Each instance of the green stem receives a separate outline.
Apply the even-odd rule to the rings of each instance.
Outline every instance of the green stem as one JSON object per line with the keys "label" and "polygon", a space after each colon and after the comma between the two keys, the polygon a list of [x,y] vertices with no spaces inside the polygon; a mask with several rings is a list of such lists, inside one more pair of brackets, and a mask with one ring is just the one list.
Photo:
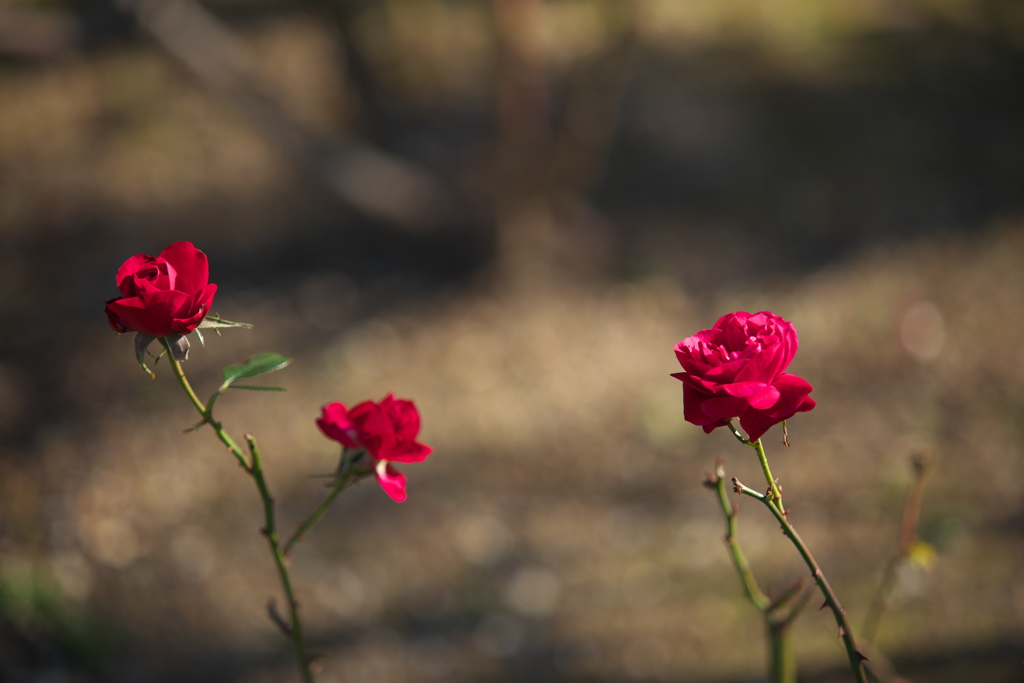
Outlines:
{"label": "green stem", "polygon": [[769,622],[768,627],[770,647],[770,674],[772,683],[797,683],[797,673],[796,660],[790,635],[791,620],[786,622],[776,623]]}
{"label": "green stem", "polygon": [[328,494],[316,509],[299,525],[295,531],[283,546],[284,555],[288,555],[296,543],[303,538],[308,531],[323,517],[327,510],[334,500],[346,486],[355,480],[355,476],[351,474],[340,475]]}
{"label": "green stem", "polygon": [[219,439],[228,449],[244,469],[251,473],[251,467],[248,459],[240,448],[223,428],[220,422],[216,421],[213,416],[212,407],[208,408],[198,397],[184,373],[181,363],[171,357],[169,348],[164,338],[159,339],[167,350],[167,355],[174,375],[190,400],[203,419],[202,423],[210,424]]}
{"label": "green stem", "polygon": [[268,541],[288,604],[290,616],[290,625],[282,622],[271,607],[271,617],[282,629],[291,642],[300,670],[302,683],[312,683],[313,677],[305,645],[300,617],[284,554],[277,537],[273,500],[264,476],[258,447],[253,437],[246,435],[251,458],[247,457],[213,415],[212,405],[206,405],[199,399],[185,375],[180,362],[173,359],[165,339],[161,338],[161,342],[167,350],[173,373],[191,402],[203,419],[201,424],[209,424],[214,430],[218,438],[228,449],[247,473],[254,479],[263,503],[265,522],[263,532]]}
{"label": "green stem", "polygon": [[293,650],[300,669],[300,674],[304,683],[312,683],[313,677],[310,667],[310,659],[306,650],[298,603],[295,598],[285,556],[277,534],[274,509],[274,502],[265,479],[259,449],[253,436],[247,434],[245,437],[252,457],[251,473],[257,485],[264,507],[265,526],[262,531],[268,541],[278,572],[288,605],[290,616],[290,627],[285,631],[292,644]]}
{"label": "green stem", "polygon": [[742,484],[734,476],[732,480],[735,491],[759,500],[765,504],[780,524],[784,533],[794,545],[810,570],[812,577],[819,587],[836,621],[838,629],[846,650],[850,666],[858,683],[866,683],[866,676],[863,665],[864,657],[857,649],[852,631],[846,618],[845,611],[823,572],[804,542],[790,523],[784,513],[768,497]]}
{"label": "green stem", "polygon": [[715,475],[709,478],[709,486],[713,486],[726,520],[727,530],[725,539],[735,568],[741,579],[746,595],[752,604],[762,613],[768,633],[770,645],[770,661],[769,666],[772,683],[796,683],[796,663],[788,628],[799,612],[799,607],[795,607],[784,615],[780,615],[778,608],[789,601],[793,596],[789,596],[775,603],[761,590],[738,541],[737,534],[737,523],[738,507],[728,497],[722,464],[720,460],[716,465]]}
{"label": "green stem", "polygon": [[781,493],[771,472],[761,440],[751,441],[742,435],[731,420],[726,424],[737,440],[746,445],[751,447],[757,452],[763,471],[771,492],[772,499],[778,502],[779,509],[783,511]]}
{"label": "green stem", "polygon": [[766,479],[770,488],[772,500],[776,505],[779,511],[785,514],[785,509],[782,504],[782,500],[781,493],[771,472],[761,439],[758,439],[751,444],[757,453]]}
{"label": "green stem", "polygon": [[767,613],[771,605],[771,601],[768,597],[759,587],[747,560],[740,546],[736,535],[737,525],[736,519],[738,511],[737,507],[728,498],[723,470],[719,466],[720,475],[716,473],[714,481],[716,493],[727,522],[727,531],[725,539],[735,568],[740,577],[747,597],[760,611]]}
{"label": "green stem", "polygon": [[746,445],[752,446],[752,442],[751,442],[739,432],[739,431],[733,424],[731,420],[727,424],[727,426],[733,434],[737,440]]}

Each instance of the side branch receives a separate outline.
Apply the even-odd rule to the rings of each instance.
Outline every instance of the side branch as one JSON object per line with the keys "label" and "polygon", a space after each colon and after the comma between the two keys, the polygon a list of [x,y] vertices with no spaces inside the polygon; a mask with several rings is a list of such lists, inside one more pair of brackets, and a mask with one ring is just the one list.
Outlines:
{"label": "side branch", "polygon": [[850,666],[858,683],[868,683],[863,664],[867,658],[858,650],[843,607],[817,562],[802,539],[788,520],[784,512],[767,496],[747,487],[733,477],[732,481],[735,492],[754,498],[764,503],[780,524],[784,533],[794,545],[810,570],[812,577],[825,597],[825,604],[831,609],[846,650]]}
{"label": "side branch", "polygon": [[888,607],[892,592],[896,584],[898,571],[911,555],[917,535],[918,525],[928,467],[928,457],[924,454],[917,454],[912,459],[914,478],[907,492],[902,517],[897,551],[887,564],[881,581],[871,603],[863,627],[862,633],[869,642],[875,643],[879,626]]}
{"label": "side branch", "polygon": [[753,605],[766,614],[771,606],[771,601],[768,597],[760,588],[736,537],[738,507],[728,499],[726,488],[725,471],[722,462],[719,458],[716,462],[716,469],[713,475],[709,474],[705,482],[705,486],[714,489],[726,521],[726,532],[725,541],[728,548],[735,568],[742,582],[746,595]]}
{"label": "side branch", "polygon": [[718,458],[714,474],[707,474],[705,486],[714,490],[726,521],[726,542],[735,568],[742,582],[747,598],[762,614],[770,639],[770,670],[772,683],[796,683],[796,663],[790,640],[789,628],[806,602],[805,580],[801,580],[774,601],[761,590],[741,548],[736,534],[738,507],[728,497],[723,462]]}
{"label": "side branch", "polygon": [[[751,447],[756,451],[770,491],[773,500],[777,501],[779,506],[780,510],[785,510],[782,504],[781,492],[771,472],[761,440],[759,439],[752,441],[743,436],[741,432],[736,428],[730,419],[727,426],[737,440],[746,445]],[[785,438],[786,445],[788,445],[788,433]]]}
{"label": "side branch", "polygon": [[351,474],[340,474],[332,486],[331,490],[320,504],[297,528],[283,545],[283,552],[287,556],[293,548],[324,515],[336,497],[351,483],[355,480],[355,476]]}

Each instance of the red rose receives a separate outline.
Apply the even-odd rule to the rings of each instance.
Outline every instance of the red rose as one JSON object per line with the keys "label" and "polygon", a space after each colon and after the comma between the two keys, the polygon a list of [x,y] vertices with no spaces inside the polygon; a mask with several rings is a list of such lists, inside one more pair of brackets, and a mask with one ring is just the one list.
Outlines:
{"label": "red rose", "polygon": [[217,286],[209,283],[208,261],[206,255],[188,242],[177,242],[167,247],[156,257],[141,254],[131,257],[117,270],[116,283],[123,297],[106,302],[106,311],[111,327],[119,333],[134,331],[153,337],[166,337],[172,335],[184,335],[193,331],[210,311]]}
{"label": "red rose", "polygon": [[343,403],[335,402],[322,407],[322,416],[316,421],[324,435],[350,448],[363,448],[374,461],[373,469],[378,481],[387,494],[399,503],[405,500],[405,476],[390,466],[389,462],[418,462],[423,460],[432,452],[432,448],[415,440],[420,429],[420,416],[413,402],[408,400],[396,399],[389,393],[378,404],[367,400],[349,410]]}
{"label": "red rose", "polygon": [[683,381],[684,418],[708,433],[737,417],[750,440],[757,440],[773,425],[788,419],[797,413],[811,410],[817,403],[808,396],[813,387],[800,377],[784,372],[795,355],[799,345],[796,331],[791,323],[769,312],[750,313],[738,312],[722,316],[711,329],[704,330],[676,345],[675,353],[684,371],[671,375]]}

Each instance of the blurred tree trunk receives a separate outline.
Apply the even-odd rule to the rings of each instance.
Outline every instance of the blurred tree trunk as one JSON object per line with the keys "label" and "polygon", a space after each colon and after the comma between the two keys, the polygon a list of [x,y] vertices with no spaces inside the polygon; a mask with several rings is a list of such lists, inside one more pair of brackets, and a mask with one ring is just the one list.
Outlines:
{"label": "blurred tree trunk", "polygon": [[541,285],[551,279],[556,227],[549,200],[545,194],[551,145],[549,76],[539,44],[543,19],[542,0],[493,0],[495,39],[497,55],[495,92],[496,120],[494,201],[498,249],[497,277],[501,285],[517,289],[530,285]]}
{"label": "blurred tree trunk", "polygon": [[496,139],[495,143],[494,202],[498,249],[497,274],[498,285],[515,289],[543,287],[555,280],[603,270],[609,257],[610,240],[604,219],[585,202],[584,195],[602,168],[617,124],[622,95],[632,60],[632,10],[629,3],[614,2],[599,4],[605,29],[619,37],[598,54],[577,65],[558,87],[560,98],[555,108],[548,41],[551,28],[545,0],[493,0],[496,51],[495,100]]}

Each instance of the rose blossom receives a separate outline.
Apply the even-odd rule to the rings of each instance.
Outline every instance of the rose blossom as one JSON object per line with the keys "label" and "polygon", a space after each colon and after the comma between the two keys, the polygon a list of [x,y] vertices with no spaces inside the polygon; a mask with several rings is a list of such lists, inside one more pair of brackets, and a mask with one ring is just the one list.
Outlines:
{"label": "rose blossom", "polygon": [[378,403],[365,401],[349,409],[342,403],[336,402],[322,406],[322,416],[316,421],[323,434],[349,448],[363,448],[373,460],[373,470],[382,488],[394,501],[401,502],[406,498],[405,477],[391,466],[390,462],[418,462],[424,460],[432,452],[432,448],[415,440],[420,429],[420,416],[413,402],[408,400],[395,399],[390,392]]}
{"label": "rose blossom", "polygon": [[676,356],[684,371],[671,375],[683,381],[684,418],[708,433],[737,417],[750,440],[757,440],[773,425],[788,419],[797,413],[811,410],[817,403],[808,396],[813,387],[802,378],[784,371],[795,356],[799,344],[796,330],[791,323],[769,312],[756,313],[738,312],[722,316],[713,327],[685,339],[675,346]]}
{"label": "rose blossom", "polygon": [[153,337],[188,334],[196,328],[210,311],[217,285],[209,283],[208,261],[206,255],[188,242],[178,242],[168,246],[156,257],[139,254],[128,259],[117,271],[116,283],[123,297],[106,302],[106,311],[110,325],[117,332],[135,331]]}

